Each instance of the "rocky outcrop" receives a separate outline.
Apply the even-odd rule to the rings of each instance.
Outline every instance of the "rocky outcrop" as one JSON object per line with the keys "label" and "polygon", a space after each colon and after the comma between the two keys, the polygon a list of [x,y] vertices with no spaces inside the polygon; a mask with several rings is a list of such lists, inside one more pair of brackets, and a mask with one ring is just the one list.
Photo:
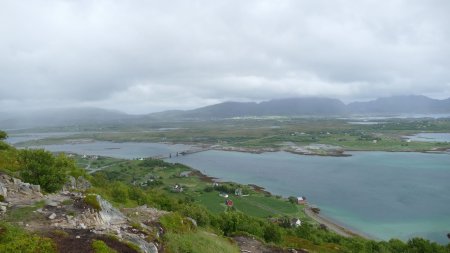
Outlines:
{"label": "rocky outcrop", "polygon": [[20,208],[26,206],[32,206],[39,201],[45,201],[45,207],[35,210],[38,219],[28,221],[26,228],[34,231],[47,230],[50,228],[77,231],[86,231],[99,235],[115,235],[121,240],[130,242],[138,246],[142,252],[149,253],[158,253],[157,243],[147,241],[148,235],[157,233],[161,229],[157,226],[140,223],[140,230],[131,225],[135,224],[136,220],[142,220],[134,217],[132,221],[128,214],[142,214],[146,219],[147,224],[156,224],[158,219],[164,212],[151,208],[145,206],[133,209],[127,209],[128,216],[112,206],[109,202],[98,195],[95,196],[100,208],[96,209],[85,202],[85,196],[83,192],[90,188],[91,184],[85,179],[81,177],[77,178],[69,177],[68,181],[64,187],[64,190],[58,193],[44,195],[41,193],[39,185],[33,185],[22,181],[4,174],[0,174],[0,193],[3,197],[0,202],[0,212],[5,213],[9,207],[14,208]]}
{"label": "rocky outcrop", "polygon": [[11,177],[5,174],[0,174],[0,212],[6,212],[7,208],[18,203],[30,204],[43,197],[41,190],[39,185],[34,185],[27,183],[23,182],[19,179]]}
{"label": "rocky outcrop", "polygon": [[84,178],[85,177],[79,176],[76,180],[73,176],[69,176],[66,183],[63,187],[63,191],[79,191],[83,192],[91,188],[91,183]]}
{"label": "rocky outcrop", "polygon": [[97,200],[100,205],[101,209],[101,211],[99,211],[99,215],[100,221],[104,225],[109,225],[107,226],[116,225],[120,225],[126,223],[126,219],[124,215],[118,210],[111,205],[108,201],[104,200],[101,196],[97,195]]}

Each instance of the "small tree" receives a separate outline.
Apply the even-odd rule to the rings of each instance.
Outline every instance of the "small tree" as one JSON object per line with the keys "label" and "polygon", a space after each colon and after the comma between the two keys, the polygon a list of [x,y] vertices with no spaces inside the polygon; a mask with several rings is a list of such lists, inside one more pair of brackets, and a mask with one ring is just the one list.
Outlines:
{"label": "small tree", "polygon": [[115,202],[125,204],[128,200],[129,196],[128,195],[128,190],[126,185],[120,182],[117,182],[113,184],[113,185],[111,194],[113,199]]}
{"label": "small tree", "polygon": [[267,242],[280,242],[282,239],[282,233],[281,228],[273,224],[269,224],[265,227],[264,232],[264,238],[266,241]]}
{"label": "small tree", "polygon": [[61,155],[56,158],[49,152],[42,149],[37,150],[21,150],[19,154],[19,162],[22,169],[21,174],[24,181],[30,183],[40,185],[43,190],[47,192],[54,192],[62,188],[66,180],[66,173],[67,169],[72,167],[73,163],[68,158],[63,155]]}
{"label": "small tree", "polygon": [[297,204],[297,201],[298,203],[297,197],[291,196],[288,198],[289,202],[291,202],[293,204]]}
{"label": "small tree", "polygon": [[6,132],[0,130],[0,140],[5,140],[8,136]]}

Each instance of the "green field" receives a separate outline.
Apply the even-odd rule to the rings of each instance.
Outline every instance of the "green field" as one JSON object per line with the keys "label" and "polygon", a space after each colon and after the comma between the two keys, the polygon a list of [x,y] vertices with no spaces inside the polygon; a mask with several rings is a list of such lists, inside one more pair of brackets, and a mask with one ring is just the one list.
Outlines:
{"label": "green field", "polygon": [[[192,171],[189,167],[180,164],[170,165],[158,160],[148,160],[144,161],[132,160],[126,160],[100,157],[96,160],[101,160],[109,166],[100,171],[110,180],[117,180],[126,183],[161,190],[174,197],[182,199],[191,199],[216,214],[224,212],[227,208],[225,202],[226,198],[220,196],[221,191],[218,188],[211,191],[204,191],[207,187],[212,188],[212,182],[203,180],[198,174],[194,173],[188,176],[180,176],[181,172]],[[252,187],[233,183],[220,183],[232,189],[241,188],[248,190],[248,196],[235,196],[233,192],[228,194],[228,199],[232,200],[234,204],[234,208],[248,215],[262,218],[271,217],[288,216],[300,218],[306,218],[302,210],[303,206],[290,203],[287,199],[269,195],[269,194],[256,191]],[[87,164],[91,158],[84,158],[80,156],[76,156],[76,161],[81,165]],[[183,187],[183,192],[174,192],[172,187],[177,184]]]}

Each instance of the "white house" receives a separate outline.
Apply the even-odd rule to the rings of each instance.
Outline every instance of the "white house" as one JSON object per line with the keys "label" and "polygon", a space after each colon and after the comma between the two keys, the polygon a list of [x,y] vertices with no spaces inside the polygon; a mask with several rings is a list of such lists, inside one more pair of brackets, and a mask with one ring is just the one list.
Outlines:
{"label": "white house", "polygon": [[302,223],[300,219],[296,218],[293,218],[291,221],[291,227],[297,227],[301,226]]}

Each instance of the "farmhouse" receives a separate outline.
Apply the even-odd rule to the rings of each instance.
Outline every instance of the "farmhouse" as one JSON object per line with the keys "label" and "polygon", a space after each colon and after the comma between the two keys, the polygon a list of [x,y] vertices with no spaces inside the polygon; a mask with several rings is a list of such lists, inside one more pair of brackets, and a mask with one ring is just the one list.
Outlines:
{"label": "farmhouse", "polygon": [[303,205],[306,204],[306,197],[302,196],[301,197],[297,197],[297,204]]}

